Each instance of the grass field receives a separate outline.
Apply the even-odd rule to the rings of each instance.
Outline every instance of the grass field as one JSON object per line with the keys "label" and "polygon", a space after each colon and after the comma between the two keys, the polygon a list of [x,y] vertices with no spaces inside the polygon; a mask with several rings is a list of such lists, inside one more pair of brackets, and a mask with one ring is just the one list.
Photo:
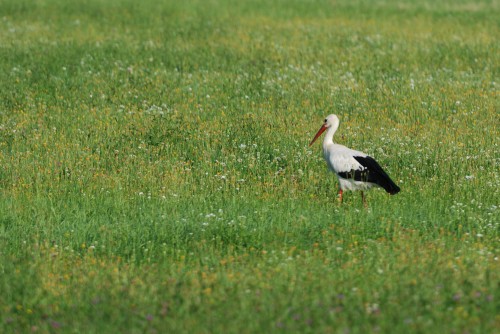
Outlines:
{"label": "grass field", "polygon": [[[0,10],[0,333],[481,333],[500,333],[500,112],[500,1],[280,0],[143,1],[121,0],[2,0]],[[403,190],[394,197],[376,189],[368,194],[368,209],[363,208],[359,194],[346,193],[343,206],[336,201],[337,182],[323,161],[320,145],[307,146],[325,116],[335,112],[342,121],[335,141],[373,155]]]}

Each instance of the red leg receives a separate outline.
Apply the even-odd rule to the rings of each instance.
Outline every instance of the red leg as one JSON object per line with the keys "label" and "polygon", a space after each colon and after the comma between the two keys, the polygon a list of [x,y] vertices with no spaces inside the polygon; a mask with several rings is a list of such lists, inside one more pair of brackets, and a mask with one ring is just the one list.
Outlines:
{"label": "red leg", "polygon": [[340,203],[344,202],[343,201],[343,190],[341,189],[340,188],[338,194]]}
{"label": "red leg", "polygon": [[366,198],[363,191],[361,191],[361,194],[363,205],[366,209],[367,207],[367,205]]}

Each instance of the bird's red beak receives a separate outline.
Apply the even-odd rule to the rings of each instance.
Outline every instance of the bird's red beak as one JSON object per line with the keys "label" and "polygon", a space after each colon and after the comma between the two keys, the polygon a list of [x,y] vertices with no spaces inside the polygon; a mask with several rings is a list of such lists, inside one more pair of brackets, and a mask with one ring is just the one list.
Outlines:
{"label": "bird's red beak", "polygon": [[319,129],[319,130],[316,134],[312,141],[310,142],[309,146],[311,146],[318,138],[327,128],[325,124]]}

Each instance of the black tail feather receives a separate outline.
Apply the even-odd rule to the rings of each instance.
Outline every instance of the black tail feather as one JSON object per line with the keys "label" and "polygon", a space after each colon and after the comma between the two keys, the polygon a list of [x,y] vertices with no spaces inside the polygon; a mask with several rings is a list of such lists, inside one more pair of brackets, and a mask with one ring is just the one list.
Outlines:
{"label": "black tail feather", "polygon": [[355,156],[354,158],[366,169],[361,173],[365,175],[365,181],[377,184],[387,191],[391,196],[400,192],[400,188],[396,185],[388,175],[376,161],[372,158],[368,156],[362,157]]}

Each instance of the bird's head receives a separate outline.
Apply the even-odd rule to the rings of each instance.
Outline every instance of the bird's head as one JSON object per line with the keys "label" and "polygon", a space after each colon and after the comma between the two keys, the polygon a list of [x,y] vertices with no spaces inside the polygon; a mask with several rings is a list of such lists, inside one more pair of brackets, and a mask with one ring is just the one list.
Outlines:
{"label": "bird's head", "polygon": [[332,127],[336,130],[337,129],[339,124],[339,120],[337,116],[334,114],[329,114],[324,120],[324,122],[322,126],[316,134],[312,141],[310,142],[309,146],[311,146],[325,130]]}

